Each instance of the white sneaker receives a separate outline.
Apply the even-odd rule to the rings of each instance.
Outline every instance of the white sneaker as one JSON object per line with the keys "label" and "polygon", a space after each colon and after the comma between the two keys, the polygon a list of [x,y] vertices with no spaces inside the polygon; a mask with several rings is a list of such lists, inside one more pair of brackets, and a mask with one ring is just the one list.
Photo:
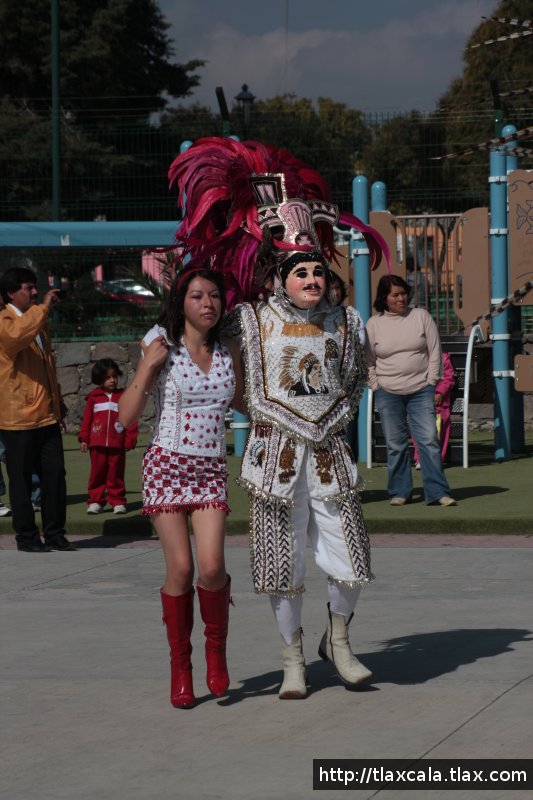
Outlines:
{"label": "white sneaker", "polygon": [[11,509],[4,504],[4,503],[0,501],[0,517],[4,517],[9,516],[12,514]]}
{"label": "white sneaker", "polygon": [[420,464],[419,462],[416,462],[415,466],[415,470],[419,470],[421,469]]}
{"label": "white sneaker", "polygon": [[390,505],[393,506],[402,506],[406,505],[407,501],[407,499],[399,496],[394,496],[390,501]]}
{"label": "white sneaker", "polygon": [[87,514],[98,514],[101,512],[102,508],[98,503],[92,503],[88,505],[87,510]]}
{"label": "white sneaker", "polygon": [[453,498],[449,496],[443,496],[437,501],[439,505],[446,507],[451,506],[456,506],[457,504],[456,500]]}
{"label": "white sneaker", "polygon": [[118,505],[114,507],[113,513],[116,514],[122,514],[127,513],[127,509],[125,505]]}

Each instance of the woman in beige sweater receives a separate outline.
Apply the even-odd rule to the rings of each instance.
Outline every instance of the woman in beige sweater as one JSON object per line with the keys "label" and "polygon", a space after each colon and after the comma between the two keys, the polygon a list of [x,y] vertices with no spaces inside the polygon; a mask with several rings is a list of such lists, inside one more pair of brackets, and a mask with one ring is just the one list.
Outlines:
{"label": "woman in beige sweater", "polygon": [[442,356],[438,329],[426,309],[408,307],[409,287],[399,275],[385,275],[379,280],[374,307],[378,313],[369,319],[366,326],[366,340],[365,349],[369,372],[369,384],[374,393],[375,404],[380,416],[387,447],[388,487],[391,505],[400,506],[410,502],[413,488],[408,446],[410,431],[418,447],[426,503],[447,506],[456,505],[443,472],[435,417],[434,388],[442,374]]}

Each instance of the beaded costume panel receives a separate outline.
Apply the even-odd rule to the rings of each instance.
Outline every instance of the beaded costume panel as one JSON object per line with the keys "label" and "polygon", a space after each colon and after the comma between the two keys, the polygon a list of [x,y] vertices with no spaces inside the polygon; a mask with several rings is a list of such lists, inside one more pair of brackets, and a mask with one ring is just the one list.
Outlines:
{"label": "beaded costume panel", "polygon": [[252,573],[255,591],[291,596],[303,591],[305,587],[293,585],[293,497],[295,485],[308,455],[311,465],[308,475],[309,494],[316,498],[334,501],[337,511],[339,536],[345,540],[353,570],[353,585],[361,585],[371,581],[369,541],[359,503],[357,469],[351,450],[344,437],[346,425],[356,411],[360,395],[366,384],[367,373],[362,344],[361,319],[356,311],[322,303],[304,320],[274,295],[267,303],[241,305],[234,316],[240,318],[243,357],[245,362],[247,403],[251,421],[239,481],[250,493]]}
{"label": "beaded costume panel", "polygon": [[344,440],[344,430],[354,414],[367,379],[367,372],[360,335],[361,319],[355,310],[321,304],[304,320],[274,296],[267,303],[245,304],[239,307],[243,352],[245,362],[247,405],[252,422],[243,459],[240,482],[251,491],[290,502],[306,448],[312,447],[316,467],[312,489],[317,498],[334,499],[343,496],[357,485],[357,470],[349,447]]}
{"label": "beaded costume panel", "polygon": [[308,318],[304,320],[274,294],[267,303],[245,304],[239,307],[244,344],[248,384],[247,398],[250,415],[255,421],[269,421],[285,429],[312,446],[319,445],[334,429],[343,429],[355,412],[360,393],[366,384],[367,371],[360,339],[361,319],[355,310],[321,304],[315,309],[310,309]]}

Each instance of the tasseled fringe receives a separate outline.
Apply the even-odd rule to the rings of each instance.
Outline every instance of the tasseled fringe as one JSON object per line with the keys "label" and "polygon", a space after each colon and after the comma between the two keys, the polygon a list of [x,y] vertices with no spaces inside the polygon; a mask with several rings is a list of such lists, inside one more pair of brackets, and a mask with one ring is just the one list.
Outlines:
{"label": "tasseled fringe", "polygon": [[213,508],[224,511],[227,515],[231,512],[228,504],[224,502],[214,500],[204,502],[182,504],[184,503],[174,503],[146,506],[141,510],[140,514],[146,516],[154,516],[163,513],[174,513],[181,512],[190,513],[197,510],[203,510],[209,508]]}

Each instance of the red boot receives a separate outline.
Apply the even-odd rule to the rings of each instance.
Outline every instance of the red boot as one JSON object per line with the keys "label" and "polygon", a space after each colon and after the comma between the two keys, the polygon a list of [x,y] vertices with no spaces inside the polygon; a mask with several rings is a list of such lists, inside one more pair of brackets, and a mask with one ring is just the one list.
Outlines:
{"label": "red boot", "polygon": [[192,648],[190,640],[193,624],[193,613],[194,587],[188,593],[178,596],[171,596],[160,590],[163,610],[163,621],[166,625],[167,637],[170,646],[171,664],[171,691],[170,698],[173,706],[179,708],[191,708],[195,706],[196,700],[193,692],[191,659]]}
{"label": "red boot", "polygon": [[226,587],[214,592],[198,586],[197,587],[201,616],[206,626],[205,631],[206,640],[205,651],[207,666],[207,686],[215,696],[220,697],[225,694],[229,686],[230,681],[227,668],[226,657],[226,642],[228,627],[231,579],[229,575]]}

